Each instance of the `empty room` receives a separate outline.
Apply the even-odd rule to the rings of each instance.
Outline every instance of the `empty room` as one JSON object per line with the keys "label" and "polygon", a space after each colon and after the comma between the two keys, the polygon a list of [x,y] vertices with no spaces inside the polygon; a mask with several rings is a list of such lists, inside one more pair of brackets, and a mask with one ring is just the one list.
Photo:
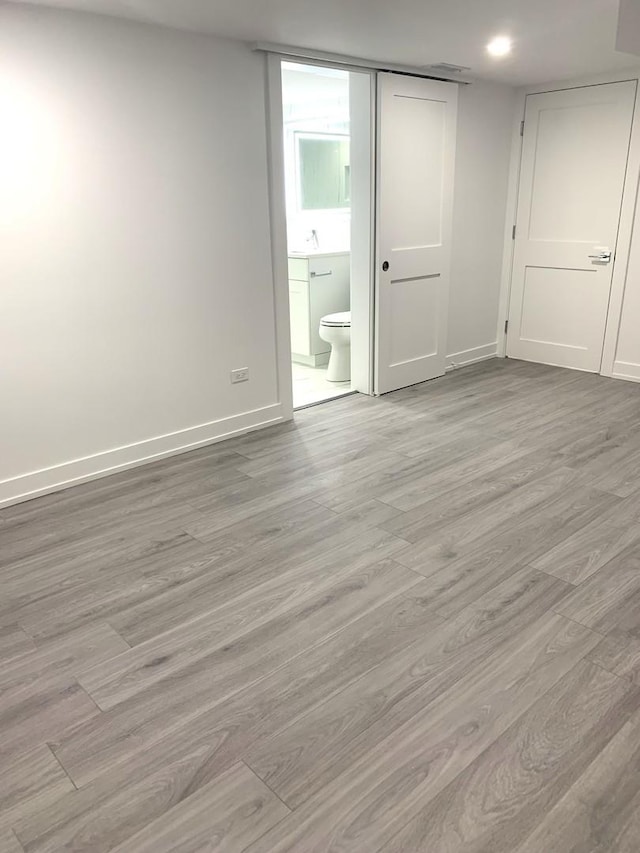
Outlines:
{"label": "empty room", "polygon": [[640,846],[640,0],[13,0],[0,2],[0,853],[638,853]]}

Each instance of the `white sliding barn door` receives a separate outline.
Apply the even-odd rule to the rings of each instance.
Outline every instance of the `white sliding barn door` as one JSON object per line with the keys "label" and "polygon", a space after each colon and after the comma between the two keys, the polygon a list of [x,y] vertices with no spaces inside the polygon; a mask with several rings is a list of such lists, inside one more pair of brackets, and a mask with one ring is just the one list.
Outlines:
{"label": "white sliding barn door", "polygon": [[444,375],[447,324],[457,104],[457,84],[381,72],[378,76],[377,232],[375,307],[376,331],[374,386],[377,395]]}
{"label": "white sliding barn door", "polygon": [[636,91],[635,80],[527,96],[506,355],[517,358],[595,372],[600,370]]}

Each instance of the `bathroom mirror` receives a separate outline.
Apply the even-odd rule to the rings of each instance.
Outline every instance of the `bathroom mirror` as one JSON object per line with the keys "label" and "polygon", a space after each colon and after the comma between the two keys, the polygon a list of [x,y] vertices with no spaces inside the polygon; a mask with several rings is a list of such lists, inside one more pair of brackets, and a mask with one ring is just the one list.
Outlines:
{"label": "bathroom mirror", "polygon": [[349,135],[296,132],[296,153],[298,204],[301,210],[342,210],[350,208],[350,140]]}

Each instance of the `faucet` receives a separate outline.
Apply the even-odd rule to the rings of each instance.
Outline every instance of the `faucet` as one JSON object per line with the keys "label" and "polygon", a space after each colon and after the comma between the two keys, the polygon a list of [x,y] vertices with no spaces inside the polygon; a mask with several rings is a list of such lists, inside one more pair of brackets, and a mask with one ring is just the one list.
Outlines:
{"label": "faucet", "polygon": [[317,233],[317,229],[312,229],[309,233],[306,239],[307,244],[311,244],[313,249],[318,250],[319,248],[319,242]]}

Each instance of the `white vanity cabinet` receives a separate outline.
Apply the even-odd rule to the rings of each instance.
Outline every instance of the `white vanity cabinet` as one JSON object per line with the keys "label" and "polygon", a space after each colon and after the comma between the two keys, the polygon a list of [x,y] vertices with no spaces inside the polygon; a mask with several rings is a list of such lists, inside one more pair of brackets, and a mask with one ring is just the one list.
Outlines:
{"label": "white vanity cabinet", "polygon": [[319,337],[318,331],[321,318],[325,315],[350,310],[350,253],[314,253],[306,255],[290,254],[288,264],[292,359],[296,362],[316,367],[328,364],[331,346]]}

